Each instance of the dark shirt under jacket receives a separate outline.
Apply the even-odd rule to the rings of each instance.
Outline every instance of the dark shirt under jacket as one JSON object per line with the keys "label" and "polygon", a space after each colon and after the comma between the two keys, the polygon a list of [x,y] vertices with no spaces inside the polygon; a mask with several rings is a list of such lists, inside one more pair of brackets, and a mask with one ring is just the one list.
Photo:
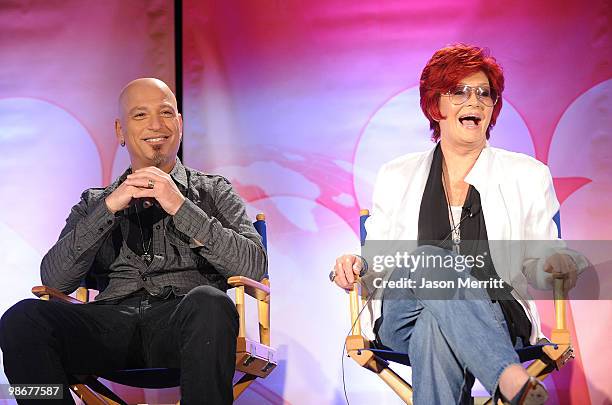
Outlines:
{"label": "dark shirt under jacket", "polygon": [[[145,214],[149,234],[146,239],[152,236],[150,252],[154,259],[148,266],[140,256],[142,249],[134,252],[134,231],[140,232],[133,221],[134,206],[114,214],[109,211],[104,200],[126,179],[129,169],[109,187],[88,189],[82,194],[80,202],[73,207],[57,242],[44,257],[41,264],[41,277],[43,284],[67,293],[73,292],[86,274],[94,274],[109,285],[96,297],[96,301],[107,301],[127,296],[142,289],[153,295],[163,295],[170,286],[176,295],[184,295],[198,285],[211,285],[223,291],[227,290],[226,278],[239,275],[260,280],[267,271],[267,257],[260,238],[247,215],[243,201],[223,176],[207,174],[185,167],[178,158],[170,175],[186,200],[174,216],[153,212]],[[140,205],[141,222],[144,208]],[[162,210],[154,206],[147,210]]]}

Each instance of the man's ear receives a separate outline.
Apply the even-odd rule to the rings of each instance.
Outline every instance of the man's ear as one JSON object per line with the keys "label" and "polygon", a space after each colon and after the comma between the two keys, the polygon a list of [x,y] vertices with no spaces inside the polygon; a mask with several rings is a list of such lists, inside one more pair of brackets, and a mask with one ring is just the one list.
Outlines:
{"label": "man's ear", "polygon": [[125,140],[122,132],[122,128],[121,124],[120,119],[117,118],[115,121],[115,130],[116,136],[118,143],[122,145],[123,147],[125,144]]}
{"label": "man's ear", "polygon": [[178,116],[179,122],[179,126],[180,140],[182,140],[183,132],[183,121],[182,116],[179,112]]}

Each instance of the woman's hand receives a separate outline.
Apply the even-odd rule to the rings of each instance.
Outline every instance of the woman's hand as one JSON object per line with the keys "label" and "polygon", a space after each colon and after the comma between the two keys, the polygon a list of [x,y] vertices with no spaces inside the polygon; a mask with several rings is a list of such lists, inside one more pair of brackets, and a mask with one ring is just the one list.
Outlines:
{"label": "woman's hand", "polygon": [[337,258],[335,264],[332,274],[333,275],[332,280],[340,287],[346,290],[350,290],[352,289],[357,277],[364,267],[363,263],[361,258],[355,255],[350,254],[346,254]]}
{"label": "woman's hand", "polygon": [[544,265],[544,271],[552,274],[553,278],[565,278],[564,287],[564,292],[567,292],[576,285],[577,277],[577,266],[571,256],[561,253],[556,253],[547,259]]}

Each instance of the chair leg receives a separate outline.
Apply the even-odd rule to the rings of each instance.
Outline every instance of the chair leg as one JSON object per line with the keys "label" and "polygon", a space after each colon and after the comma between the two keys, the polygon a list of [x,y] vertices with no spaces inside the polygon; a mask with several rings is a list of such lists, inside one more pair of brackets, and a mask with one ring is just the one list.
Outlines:
{"label": "chair leg", "polygon": [[413,404],[413,399],[412,401],[413,393],[412,386],[408,383],[401,377],[391,369],[388,367],[386,367],[377,374],[406,404],[411,405]]}
{"label": "chair leg", "polygon": [[545,379],[550,373],[554,369],[554,365],[551,364],[551,360],[544,356],[534,361],[527,367],[527,371],[529,375],[537,378],[541,381]]}
{"label": "chair leg", "polygon": [[121,403],[117,402],[112,399],[105,396],[106,395],[100,394],[98,393],[99,396],[102,397],[106,404],[107,403],[109,405],[124,405]]}
{"label": "chair leg", "polygon": [[365,343],[360,335],[359,337],[348,337],[346,346],[348,355],[361,366],[375,373],[408,405],[412,405],[413,390],[411,385],[407,382],[390,368],[387,362],[379,358],[371,351],[364,348]]}
{"label": "chair leg", "polygon": [[257,377],[257,376],[250,374],[244,374],[234,386],[233,389],[233,395],[235,401],[250,385]]}
{"label": "chair leg", "polygon": [[87,405],[111,405],[99,396],[92,390],[84,384],[75,384],[70,387],[77,396],[80,399]]}
{"label": "chair leg", "polygon": [[[493,401],[492,397],[491,397],[486,400],[483,405],[492,405]],[[501,404],[500,400],[499,402],[498,400],[498,404]],[[476,401],[475,404],[476,405]]]}
{"label": "chair leg", "polygon": [[98,380],[97,376],[85,376],[80,380],[92,390],[109,405],[129,405],[124,401],[120,397]]}

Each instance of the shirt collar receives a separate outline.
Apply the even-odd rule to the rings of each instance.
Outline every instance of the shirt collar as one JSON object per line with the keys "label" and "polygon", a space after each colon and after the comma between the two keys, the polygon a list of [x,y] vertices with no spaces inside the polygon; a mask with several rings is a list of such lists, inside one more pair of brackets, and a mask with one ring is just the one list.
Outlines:
{"label": "shirt collar", "polygon": [[173,179],[176,182],[186,189],[187,189],[188,185],[187,179],[187,175],[185,167],[177,156],[175,165],[169,174]]}

